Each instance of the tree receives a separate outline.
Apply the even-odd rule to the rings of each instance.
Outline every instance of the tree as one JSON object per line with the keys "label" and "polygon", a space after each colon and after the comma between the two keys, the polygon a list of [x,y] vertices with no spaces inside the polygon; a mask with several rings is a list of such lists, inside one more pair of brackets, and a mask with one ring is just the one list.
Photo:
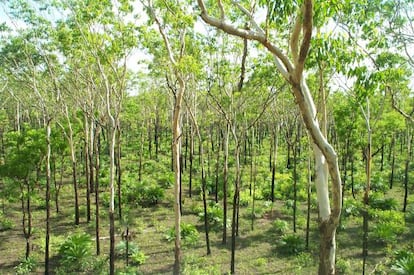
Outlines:
{"label": "tree", "polygon": [[[316,119],[316,108],[309,90],[304,73],[305,62],[307,57],[312,36],[313,22],[313,1],[305,0],[303,4],[294,8],[288,5],[281,6],[292,10],[281,10],[286,13],[282,15],[275,13],[280,4],[276,1],[268,2],[267,10],[266,27],[264,31],[255,21],[250,11],[238,3],[234,4],[243,17],[247,19],[253,30],[241,29],[225,21],[226,12],[221,2],[215,10],[221,17],[217,18],[210,15],[203,0],[197,0],[202,19],[210,25],[219,28],[229,34],[256,41],[262,44],[275,58],[275,63],[278,70],[290,85],[294,96],[301,112],[304,123],[312,139],[316,166],[316,184],[319,206],[321,239],[319,264],[319,274],[335,274],[335,234],[341,211],[341,181],[336,152],[324,136]],[[294,26],[290,34],[290,47],[292,58],[287,57],[276,44],[270,41],[269,30],[270,20],[281,20],[284,15],[294,13],[297,8],[297,14]],[[328,176],[324,168],[327,163],[332,183],[332,196],[333,204],[332,211],[329,203]]]}

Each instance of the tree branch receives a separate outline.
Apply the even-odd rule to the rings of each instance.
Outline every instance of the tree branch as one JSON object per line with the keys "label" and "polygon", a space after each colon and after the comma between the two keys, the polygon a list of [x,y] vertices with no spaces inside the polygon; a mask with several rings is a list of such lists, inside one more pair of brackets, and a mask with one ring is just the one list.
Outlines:
{"label": "tree branch", "polygon": [[231,35],[233,35],[251,40],[255,40],[262,44],[265,47],[275,56],[278,69],[287,80],[289,80],[289,73],[294,71],[292,63],[288,59],[286,55],[276,46],[267,40],[265,34],[260,33],[250,30],[246,30],[235,27],[232,25],[227,23],[223,20],[218,19],[209,15],[206,8],[203,0],[196,0],[200,8],[201,12],[200,16],[206,23],[217,28],[218,28]]}
{"label": "tree branch", "polygon": [[304,68],[304,64],[309,51],[312,34],[313,22],[313,5],[312,0],[307,0],[304,2],[303,27],[303,36],[302,43],[300,49],[297,63],[295,67],[295,77],[297,81],[300,81]]}

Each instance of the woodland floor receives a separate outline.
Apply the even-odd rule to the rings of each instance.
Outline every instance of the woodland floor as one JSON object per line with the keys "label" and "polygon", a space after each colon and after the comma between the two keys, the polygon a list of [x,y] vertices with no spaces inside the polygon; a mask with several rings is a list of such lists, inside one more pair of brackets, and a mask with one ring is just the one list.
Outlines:
{"label": "woodland floor", "polygon": [[[240,235],[237,241],[236,274],[317,274],[318,246],[317,214],[314,209],[311,216],[310,252],[305,252],[298,255],[286,256],[277,251],[279,236],[272,228],[272,223],[277,217],[292,223],[292,218],[285,210],[282,202],[277,202],[270,208],[263,205],[263,201],[257,201],[257,208],[265,209],[262,215],[254,220],[254,230],[251,230],[251,222],[249,215],[250,207],[241,207]],[[145,264],[137,267],[137,274],[171,274],[174,260],[174,242],[166,242],[165,235],[167,230],[172,227],[174,221],[171,192],[167,189],[166,198],[156,206],[148,208],[137,207],[132,213],[134,226],[130,229],[134,234],[133,242],[137,244],[147,257]],[[226,274],[230,268],[230,227],[228,231],[228,245],[221,244],[221,232],[210,233],[212,254],[207,257],[202,223],[193,209],[202,205],[197,194],[191,199],[185,195],[183,207],[183,222],[196,224],[199,231],[199,240],[196,246],[183,246],[183,274]],[[51,232],[51,262],[53,271],[57,264],[56,256],[57,252],[57,242],[69,234],[78,231],[87,232],[94,237],[94,222],[86,223],[85,206],[81,208],[81,225],[74,226],[72,186],[66,185],[61,188],[60,213],[56,213],[53,205]],[[24,256],[25,242],[21,229],[21,215],[19,201],[5,203],[5,216],[13,221],[15,227],[0,232],[0,274],[14,274],[14,268]],[[337,235],[337,257],[349,264],[346,274],[362,274],[362,219],[357,217],[345,220]],[[370,239],[367,267],[367,274],[389,274],[390,270],[387,266],[387,253],[401,245],[414,240],[414,224],[407,223],[406,233],[400,236],[395,244],[387,245],[380,244]],[[42,249],[44,237],[44,209],[34,206],[33,220],[34,226],[32,253],[38,260],[37,274],[43,273],[43,254]],[[109,248],[107,211],[102,207],[101,228],[102,241],[101,250],[105,256]],[[305,205],[300,205],[297,233],[305,239]],[[402,191],[396,187],[387,196],[401,196]],[[118,271],[124,268],[124,259],[117,259],[116,266]],[[118,228],[116,242],[120,242],[121,226],[117,224]],[[83,206],[85,198],[83,193],[81,202]],[[229,218],[232,212],[230,208]]]}

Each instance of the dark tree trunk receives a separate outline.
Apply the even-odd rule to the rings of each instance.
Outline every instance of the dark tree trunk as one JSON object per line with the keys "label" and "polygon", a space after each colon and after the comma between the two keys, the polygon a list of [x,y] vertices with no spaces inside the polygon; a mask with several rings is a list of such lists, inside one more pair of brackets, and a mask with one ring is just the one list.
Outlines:
{"label": "dark tree trunk", "polygon": [[118,213],[119,219],[122,220],[122,195],[121,188],[122,180],[121,159],[122,155],[121,154],[121,131],[119,125],[118,126],[116,130],[116,147],[115,162],[117,187],[117,192],[118,204],[117,202]]}
{"label": "dark tree trunk", "polygon": [[412,135],[410,127],[412,126],[408,123],[410,123],[407,119],[407,154],[405,163],[404,178],[404,193],[403,208],[403,212],[406,212],[408,195],[409,171],[410,167],[410,163],[412,152],[411,144],[412,140]]}
{"label": "dark tree trunk", "polygon": [[233,134],[235,139],[236,147],[235,157],[236,159],[236,177],[234,195],[233,200],[233,204],[232,227],[232,232],[231,236],[232,240],[231,247],[231,274],[235,274],[235,260],[236,244],[236,240],[238,224],[238,217],[239,205],[240,183],[241,177],[240,172],[241,174],[240,167],[240,146],[235,135],[234,128],[233,130]]}
{"label": "dark tree trunk", "polygon": [[229,143],[230,124],[227,124],[227,128],[226,133],[224,144],[224,159],[223,180],[223,226],[222,243],[225,244],[227,243],[227,193],[228,173],[228,157],[229,151],[228,153],[229,147],[228,149]]}
{"label": "dark tree trunk", "polygon": [[99,189],[99,185],[100,163],[100,150],[101,152],[100,135],[101,128],[98,124],[95,129],[94,142],[93,140],[94,147],[95,159],[94,163],[95,167],[95,189],[94,187],[95,195],[95,231],[96,251],[96,255],[100,255],[100,222]]}
{"label": "dark tree trunk", "polygon": [[50,119],[46,118],[46,144],[47,148],[46,159],[46,192],[45,196],[46,202],[46,221],[45,244],[45,274],[49,274],[49,253],[50,231],[50,201],[51,193],[50,195],[51,177],[51,169],[50,165],[51,159],[50,161],[51,155],[51,142],[50,138],[51,134],[51,128],[50,123],[51,123]]}
{"label": "dark tree trunk", "polygon": [[[72,178],[74,191],[75,201],[75,224],[78,225],[79,225],[80,216],[79,211],[79,196],[77,179],[76,162],[77,161],[72,161]],[[89,198],[89,195],[87,195],[87,198]]]}
{"label": "dark tree trunk", "polygon": [[141,142],[139,154],[138,172],[138,179],[140,183],[142,179],[143,158],[144,141],[144,140],[142,132],[141,132],[140,136],[141,138]]}
{"label": "dark tree trunk", "polygon": [[92,193],[90,179],[90,151],[89,153],[90,148],[90,144],[89,138],[90,138],[89,134],[90,126],[89,128],[88,118],[85,112],[84,117],[84,145],[83,152],[85,164],[85,176],[86,184],[87,188],[89,185],[89,192]]}
{"label": "dark tree trunk", "polygon": [[[189,164],[189,196],[191,199],[192,195],[192,186],[193,170],[193,166],[194,148],[194,135],[192,127],[191,126],[190,141],[190,145]],[[201,143],[203,141],[200,141],[200,145]],[[202,148],[201,149],[202,151]],[[201,155],[201,152],[200,153]]]}
{"label": "dark tree trunk", "polygon": [[395,164],[395,138],[393,134],[391,145],[391,148],[393,148],[389,150],[392,151],[391,166],[391,171],[389,183],[389,188],[392,189],[393,187],[394,178]]}
{"label": "dark tree trunk", "polygon": [[215,188],[214,192],[215,198],[215,202],[218,203],[218,199],[219,185],[219,176],[220,158],[220,146],[219,146],[217,151],[217,155],[215,176]]}
{"label": "dark tree trunk", "polygon": [[309,241],[310,225],[310,221],[311,201],[311,183],[312,179],[311,164],[311,158],[309,155],[308,160],[307,171],[308,175],[307,184],[307,212],[306,231],[306,248],[308,251],[309,247]]}

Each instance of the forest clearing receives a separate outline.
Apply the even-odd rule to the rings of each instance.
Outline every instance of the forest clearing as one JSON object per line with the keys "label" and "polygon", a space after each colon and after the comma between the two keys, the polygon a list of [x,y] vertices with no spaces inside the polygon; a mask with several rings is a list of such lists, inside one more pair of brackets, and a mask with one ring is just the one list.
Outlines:
{"label": "forest clearing", "polygon": [[39,1],[29,0],[0,1],[0,274],[369,274],[414,274],[414,231],[413,136],[414,108],[412,75],[414,67],[414,4],[412,0],[368,1],[270,1],[72,0]]}

